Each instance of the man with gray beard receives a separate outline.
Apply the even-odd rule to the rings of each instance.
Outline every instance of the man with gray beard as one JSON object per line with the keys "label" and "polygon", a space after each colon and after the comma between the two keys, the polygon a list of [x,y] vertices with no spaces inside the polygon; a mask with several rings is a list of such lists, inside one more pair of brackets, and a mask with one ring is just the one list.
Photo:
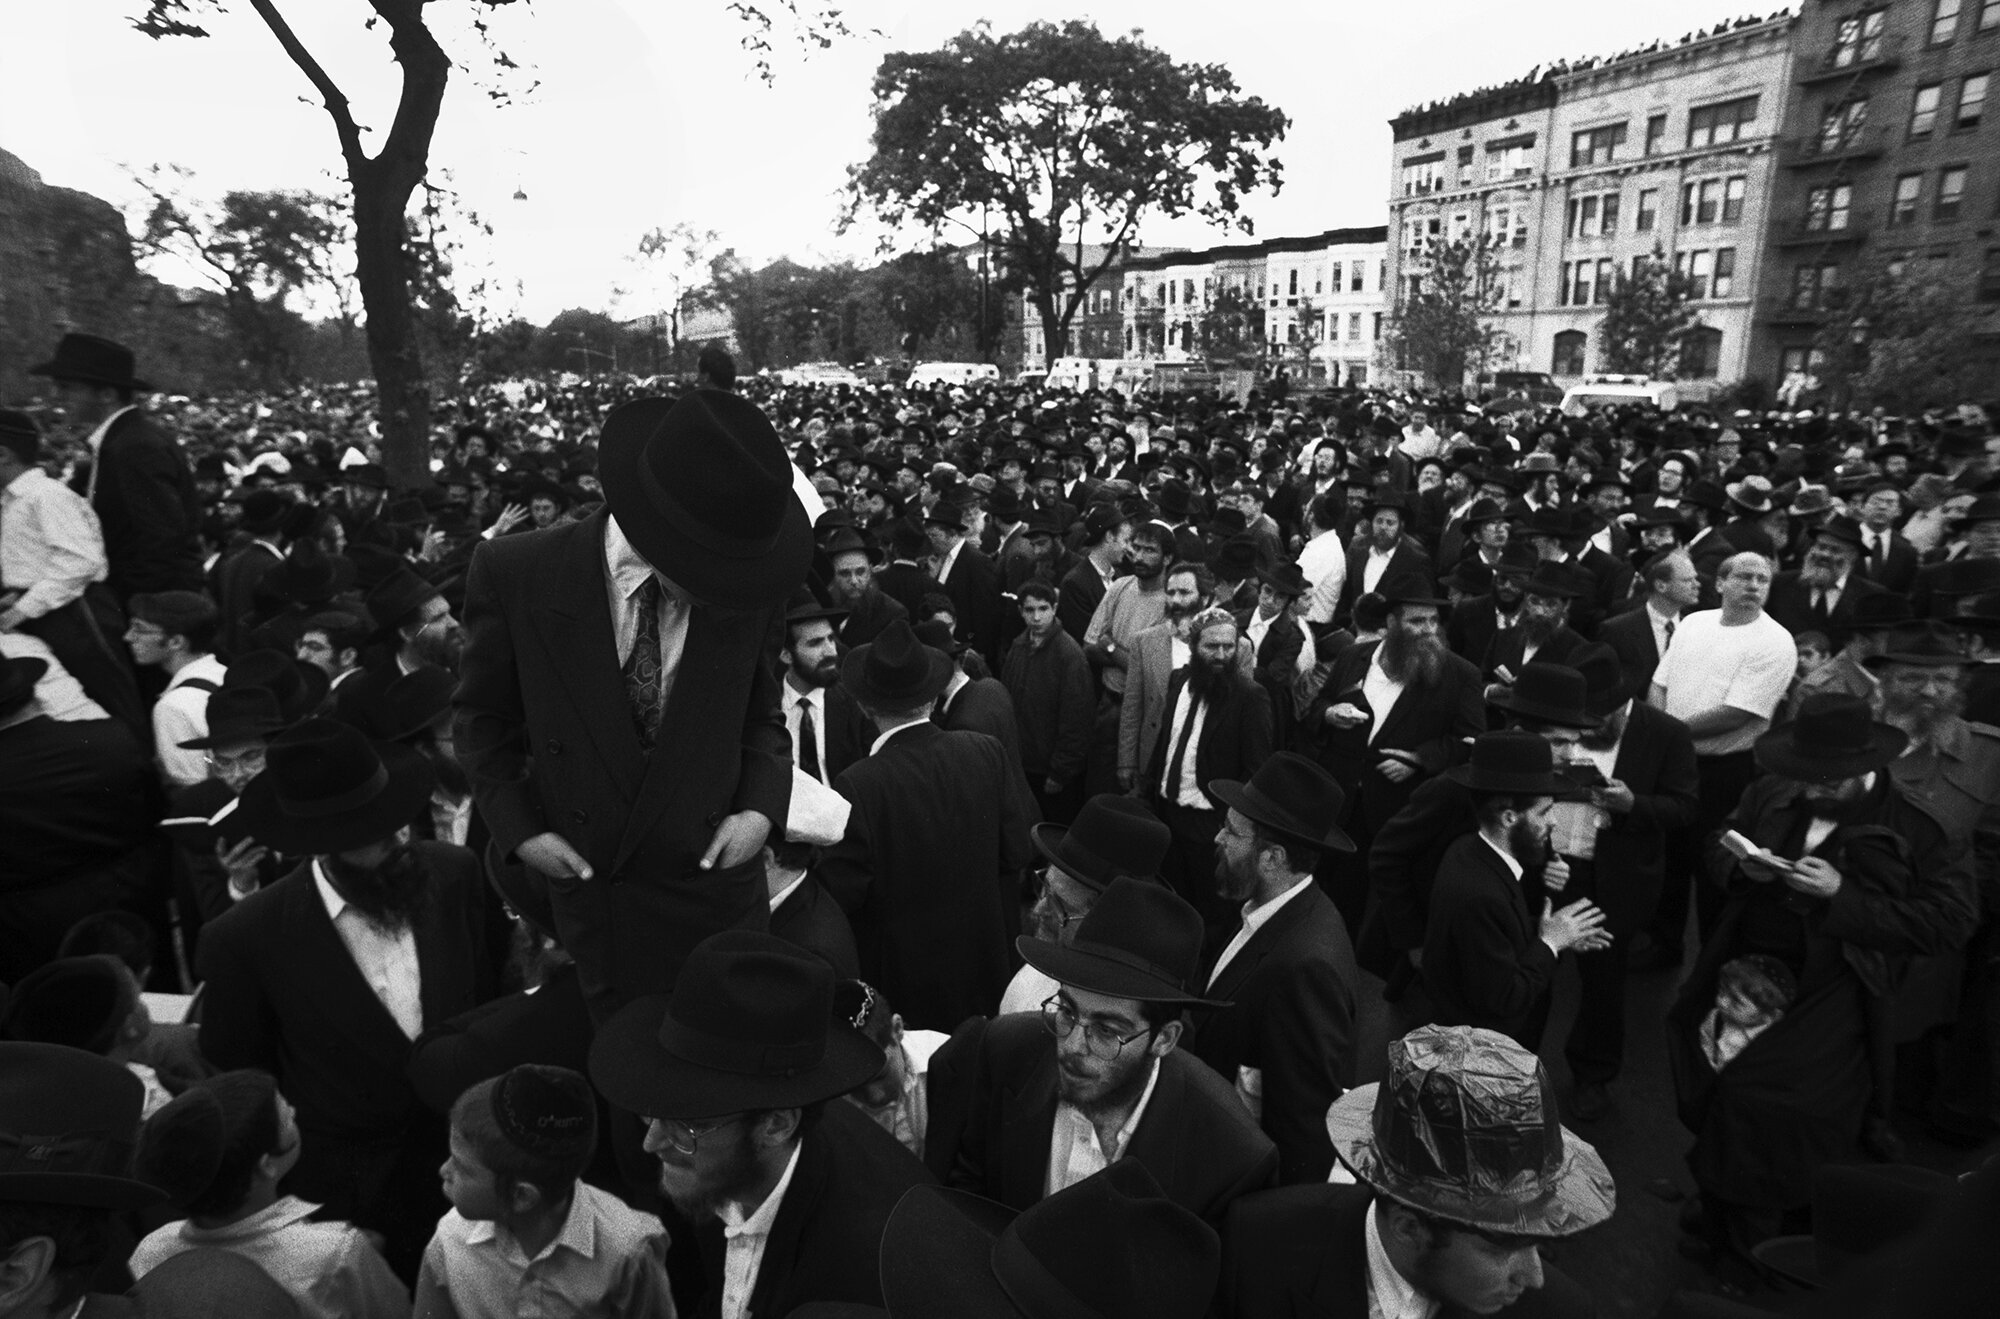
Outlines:
{"label": "man with gray beard", "polygon": [[1765,611],[1795,635],[1808,630],[1824,631],[1837,649],[1846,644],[1862,601],[1884,591],[1859,570],[1864,544],[1861,525],[1849,516],[1839,515],[1829,519],[1813,532],[1799,570],[1777,574],[1771,586]]}
{"label": "man with gray beard", "polygon": [[[1887,767],[1898,788],[1942,820],[1950,832],[1971,834],[1983,917],[1961,960],[1957,955],[1916,959],[1898,996],[1898,1039],[1907,1039],[1949,1018],[1955,1000],[1958,1014],[1949,1036],[1943,1075],[1928,1108],[1933,1132],[1947,1141],[1981,1143],[2000,1093],[2000,977],[1993,968],[2000,955],[2000,755],[2000,729],[1963,718],[1965,679],[1972,659],[1962,651],[1957,635],[1941,623],[1914,623],[1889,634],[1880,652],[1863,661],[1878,681],[1876,706],[1879,719],[1910,736],[1910,750]],[[1885,1117],[1888,1095],[1877,1088],[1876,1111]]]}

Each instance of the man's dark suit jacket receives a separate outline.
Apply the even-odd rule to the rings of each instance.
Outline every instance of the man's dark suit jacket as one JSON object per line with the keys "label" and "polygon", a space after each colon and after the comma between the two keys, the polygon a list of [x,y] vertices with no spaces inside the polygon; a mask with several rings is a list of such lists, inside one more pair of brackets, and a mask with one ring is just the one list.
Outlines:
{"label": "man's dark suit jacket", "polygon": [[1570,566],[1587,574],[1592,582],[1591,594],[1571,602],[1569,625],[1585,638],[1592,638],[1603,620],[1620,609],[1631,596],[1636,573],[1622,554],[1608,554],[1594,545],[1586,544],[1581,554],[1570,560]]}
{"label": "man's dark suit jacket", "polygon": [[1537,1050],[1546,1020],[1557,956],[1539,937],[1539,912],[1529,912],[1520,882],[1484,838],[1474,833],[1461,836],[1446,850],[1438,868],[1429,905],[1422,968],[1437,1024],[1478,1026],[1509,1035],[1531,1052]]}
{"label": "man's dark suit jacket", "polygon": [[[199,1040],[203,1054],[220,1069],[255,1067],[272,1072],[297,1110],[304,1148],[286,1189],[309,1199],[352,1209],[356,1196],[368,1197],[369,1156],[386,1144],[393,1152],[421,1104],[406,1074],[414,1047],[360,973],[327,912],[308,862],[247,898],[205,926],[196,970],[206,986]],[[469,850],[432,842],[412,843],[434,877],[433,901],[413,922],[421,977],[421,1000],[425,1025],[441,1024],[493,997],[497,985],[483,936],[485,885],[478,861]]]}
{"label": "man's dark suit jacket", "polygon": [[[1272,620],[1256,650],[1254,663],[1256,679],[1271,701],[1275,743],[1281,747],[1290,745],[1296,718],[1293,690],[1298,657],[1304,646],[1304,633],[1296,618],[1287,609]],[[1249,625],[1256,612],[1253,608],[1236,615],[1239,634],[1247,638]]]}
{"label": "man's dark suit jacket", "polygon": [[1867,579],[1858,568],[1850,573],[1838,600],[1831,611],[1814,607],[1811,588],[1801,582],[1798,570],[1781,572],[1774,578],[1764,610],[1795,635],[1806,630],[1818,630],[1827,634],[1836,651],[1846,644],[1860,599],[1882,593],[1883,589]]}
{"label": "man's dark suit jacket", "polygon": [[839,630],[839,638],[843,646],[849,649],[870,643],[891,623],[898,619],[910,617],[908,609],[877,586],[872,586],[851,609]]}
{"label": "man's dark suit jacket", "polygon": [[[974,1192],[1021,1211],[1044,1199],[1058,1094],[1055,1043],[1036,1013],[1019,1013],[967,1023],[931,1057],[928,1072],[930,1118],[924,1160],[945,1185]],[[1230,1201],[1273,1184],[1279,1160],[1273,1144],[1254,1124],[1231,1087],[1202,1062],[1178,1048],[1163,1059],[1151,1099],[1123,1154],[1142,1163],[1170,1199],[1218,1228]]]}
{"label": "man's dark suit jacket", "polygon": [[1691,824],[1697,806],[1699,785],[1692,740],[1685,723],[1636,698],[1632,704],[1611,775],[1634,792],[1632,811],[1611,814],[1609,824],[1597,832],[1594,887],[1589,892],[1564,894],[1563,903],[1587,896],[1605,910],[1608,930],[1619,940],[1633,937],[1650,922],[1664,882],[1664,839]]}
{"label": "man's dark suit jacket", "polygon": [[[1395,581],[1413,574],[1427,585],[1435,581],[1436,575],[1432,559],[1406,534],[1390,559],[1377,585]],[[1362,593],[1362,582],[1370,551],[1370,544],[1365,540],[1349,547],[1347,554],[1346,575],[1336,607],[1336,621],[1344,621],[1351,615],[1355,602]]]}
{"label": "man's dark suit jacket", "polygon": [[[1287,1186],[1242,1197],[1231,1207],[1223,1231],[1223,1255],[1218,1307],[1222,1319],[1369,1319],[1369,1264],[1366,1245],[1366,1216],[1376,1194],[1363,1185]],[[1597,1312],[1587,1291],[1544,1262],[1544,1284],[1495,1314],[1510,1319],[1589,1319]],[[1461,1319],[1465,1312],[1443,1306],[1436,1319]]]}
{"label": "man's dark suit jacket", "polygon": [[[1436,687],[1409,686],[1395,703],[1371,743],[1367,721],[1345,730],[1327,725],[1323,712],[1344,701],[1369,712],[1363,686],[1379,642],[1351,645],[1335,662],[1326,681],[1304,716],[1305,729],[1313,739],[1317,758],[1342,786],[1346,795],[1345,821],[1359,821],[1370,835],[1401,809],[1420,784],[1452,764],[1455,750],[1487,728],[1481,675],[1468,661],[1450,654]],[[1389,748],[1409,752],[1420,762],[1419,774],[1401,783],[1393,782],[1377,768]]]}
{"label": "man's dark suit jacket", "polygon": [[[1227,683],[1213,699],[1203,719],[1199,742],[1185,753],[1194,758],[1197,784],[1205,785],[1219,779],[1246,782],[1273,752],[1273,734],[1270,699],[1262,687],[1230,670]],[[1149,802],[1160,799],[1160,785],[1172,755],[1171,743],[1181,730],[1176,720],[1179,698],[1187,683],[1188,669],[1174,670],[1169,680],[1158,736],[1147,763],[1144,793]]]}
{"label": "man's dark suit jacket", "polygon": [[969,1016],[995,1011],[1014,970],[1012,939],[1018,924],[1018,893],[1010,875],[1027,864],[1032,851],[1027,829],[1035,815],[1017,765],[995,739],[976,733],[948,732],[927,721],[900,728],[878,751],[851,766],[833,785],[853,806],[844,838],[824,855],[820,874],[852,923],[864,980],[881,990],[911,1028],[949,1030]]}
{"label": "man's dark suit jacket", "polygon": [[948,576],[941,585],[955,606],[959,634],[971,647],[985,657],[992,668],[999,668],[1002,625],[1000,570],[993,560],[980,551],[977,545],[968,540],[957,553]]}
{"label": "man's dark suit jacket", "polygon": [[268,543],[254,541],[221,560],[216,569],[216,597],[222,628],[221,639],[229,654],[239,654],[246,649],[247,620],[252,614],[256,588],[265,576],[284,560]]}
{"label": "man's dark suit jacket", "polygon": [[924,596],[939,589],[938,584],[924,567],[906,560],[896,560],[878,571],[873,578],[874,585],[896,602],[903,606],[907,616],[914,620]]}
{"label": "man's dark suit jacket", "polygon": [[1108,584],[1088,555],[1080,557],[1059,582],[1058,619],[1062,626],[1081,646],[1097,606],[1108,592]]}
{"label": "man's dark suit jacket", "polygon": [[[1497,600],[1490,594],[1466,598],[1453,608],[1445,627],[1445,638],[1450,649],[1483,673],[1487,670],[1488,655],[1500,631]],[[1518,615],[1509,627],[1518,625]]]}
{"label": "man's dark suit jacket", "polygon": [[1900,532],[1892,532],[1885,562],[1879,569],[1865,549],[1858,566],[1860,572],[1877,585],[1899,594],[1907,592],[1913,584],[1921,564],[1921,554]]}
{"label": "man's dark suit jacket", "polygon": [[[826,1105],[820,1123],[804,1136],[795,1172],[773,1222],[747,1306],[745,1319],[783,1319],[811,1301],[881,1306],[880,1259],[882,1235],[891,1210],[910,1188],[935,1183],[923,1163],[852,1105],[837,1098]],[[708,1290],[695,1312],[706,1319],[720,1314],[727,1246],[721,1220],[710,1214],[694,1229]]]}
{"label": "man's dark suit jacket", "polygon": [[621,673],[607,597],[603,542],[605,511],[578,522],[488,542],[475,553],[466,590],[464,652],[454,701],[456,745],[501,858],[511,863],[520,844],[543,831],[560,832],[594,867],[593,880],[545,880],[560,939],[577,962],[593,1016],[600,1020],[634,996],[669,990],[685,956],[699,940],[721,929],[767,925],[767,897],[760,859],[705,872],[697,866],[723,816],[755,809],[783,829],[790,798],[791,750],[770,658],[780,646],[783,607],[745,611],[695,603],[679,667],[651,756],[641,748]]}
{"label": "man's dark suit jacket", "polygon": [[[1484,675],[1489,681],[1499,681],[1498,670],[1503,664],[1517,680],[1525,663],[1526,630],[1517,626],[1496,635],[1488,649]],[[1588,644],[1578,632],[1565,624],[1558,627],[1551,637],[1537,649],[1532,662],[1554,664],[1568,664],[1572,655]]]}
{"label": "man's dark suit jacket", "polygon": [[1622,676],[1628,690],[1644,695],[1650,690],[1651,678],[1661,660],[1648,607],[1643,602],[1639,607],[1625,611],[1605,621],[1599,628],[1597,642],[1611,648],[1619,661]]}
{"label": "man's dark suit jacket", "polygon": [[[874,725],[843,687],[836,684],[825,689],[824,715],[826,726],[824,733],[824,757],[821,780],[830,785],[836,777],[850,765],[865,756],[875,737]],[[781,683],[782,700],[787,708],[796,703],[799,694],[787,683]]]}
{"label": "man's dark suit jacket", "polygon": [[[1335,1158],[1325,1124],[1326,1110],[1354,1081],[1357,966],[1341,913],[1316,884],[1306,883],[1304,891],[1289,899],[1242,947],[1208,988],[1207,997],[1231,1003],[1227,1009],[1196,1014],[1180,1047],[1207,1063],[1219,1076],[1233,1081],[1242,1066],[1261,1070],[1263,1091],[1262,1128],[1279,1149],[1281,1183],[1324,1182]],[[1203,962],[1205,984],[1221,948]]]}
{"label": "man's dark suit jacket", "polygon": [[851,925],[816,874],[808,872],[799,884],[770,914],[769,932],[819,956],[833,967],[837,976],[848,979],[860,978],[858,954]]}
{"label": "man's dark suit jacket", "polygon": [[108,429],[95,460],[97,471],[92,505],[101,525],[108,567],[107,583],[122,605],[134,594],[173,590],[203,590],[202,551],[199,533],[203,508],[188,464],[176,441],[160,429],[144,411],[135,409],[118,417]]}

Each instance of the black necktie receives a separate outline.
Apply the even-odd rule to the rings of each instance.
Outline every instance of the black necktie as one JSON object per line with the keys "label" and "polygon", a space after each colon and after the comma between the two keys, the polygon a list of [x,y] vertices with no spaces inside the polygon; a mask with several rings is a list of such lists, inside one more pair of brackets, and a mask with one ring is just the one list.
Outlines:
{"label": "black necktie", "polygon": [[1871,576],[1879,579],[1886,574],[1887,535],[1878,534],[1873,538],[1871,556]]}
{"label": "black necktie", "polygon": [[1178,803],[1182,775],[1189,741],[1200,699],[1188,692],[1188,712],[1179,732],[1163,785],[1163,796],[1169,803]]}
{"label": "black necktie", "polygon": [[800,714],[799,731],[798,768],[810,777],[824,781],[817,746],[816,730],[810,698],[802,696],[797,700]]}
{"label": "black necktie", "polygon": [[1664,642],[1662,650],[1670,647],[1676,628],[1676,621],[1672,619],[1667,619],[1664,626]]}

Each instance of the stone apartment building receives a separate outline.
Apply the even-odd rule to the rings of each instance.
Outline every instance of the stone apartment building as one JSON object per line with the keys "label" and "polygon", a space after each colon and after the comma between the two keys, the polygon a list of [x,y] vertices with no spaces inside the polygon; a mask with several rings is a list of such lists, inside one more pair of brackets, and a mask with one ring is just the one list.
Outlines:
{"label": "stone apartment building", "polygon": [[1769,381],[1814,374],[1812,340],[1828,316],[1838,313],[1857,274],[1876,263],[1923,262],[1971,300],[2000,377],[2000,104],[2000,0],[1806,0],[1799,16],[1776,185],[1770,264],[1764,283],[1751,371]]}
{"label": "stone apartment building", "polygon": [[1486,368],[1547,371],[1565,384],[1602,368],[1598,331],[1614,279],[1658,255],[1692,278],[1700,327],[1686,338],[1677,375],[1684,381],[1733,381],[1749,370],[1778,136],[1795,19],[1784,13],[1768,19],[1739,21],[1671,43],[1540,71],[1526,78],[1408,112],[1392,120],[1390,283],[1399,296],[1422,279],[1433,244],[1483,232],[1495,242],[1499,348]]}

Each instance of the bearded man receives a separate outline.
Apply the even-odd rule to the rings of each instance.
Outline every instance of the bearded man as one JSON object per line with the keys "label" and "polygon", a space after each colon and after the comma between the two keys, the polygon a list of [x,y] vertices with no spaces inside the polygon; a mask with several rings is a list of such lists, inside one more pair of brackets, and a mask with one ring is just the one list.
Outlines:
{"label": "bearded man", "polygon": [[[1188,628],[1194,617],[1212,605],[1216,581],[1210,569],[1202,563],[1180,562],[1164,572],[1164,621],[1139,633],[1134,640],[1125,673],[1125,697],[1119,708],[1117,777],[1120,790],[1131,791],[1138,782],[1143,758],[1155,744],[1167,708],[1165,698],[1171,675],[1186,666],[1192,653]],[[1247,646],[1239,646],[1239,670],[1246,678],[1253,674],[1254,659]]]}
{"label": "bearded man", "polygon": [[783,685],[783,707],[796,769],[827,784],[866,752],[874,731],[850,695],[839,686],[840,655],[835,633],[845,616],[841,609],[822,606],[803,588],[795,596],[786,616],[786,640],[779,656]]}
{"label": "bearded man", "polygon": [[1795,635],[1808,630],[1825,632],[1837,650],[1844,646],[1853,628],[1859,603],[1884,590],[1859,571],[1864,542],[1861,525],[1849,516],[1834,516],[1815,529],[1799,570],[1777,574],[1771,586],[1765,611]]}
{"label": "bearded man", "polygon": [[445,1205],[435,1170],[446,1155],[446,1126],[423,1106],[406,1075],[414,1039],[424,1031],[493,997],[494,977],[482,931],[485,887],[474,853],[445,843],[409,841],[408,822],[429,807],[437,781],[432,765],[415,749],[371,740],[352,726],[310,718],[272,739],[265,769],[244,787],[237,813],[252,838],[275,853],[305,858],[278,882],[250,894],[205,928],[196,967],[207,987],[200,1042],[204,1055],[219,1069],[254,1067],[271,1072],[296,1110],[303,1153],[282,1187],[340,1217],[384,1233],[390,1263],[410,1277]]}
{"label": "bearded man", "polygon": [[1517,626],[1497,635],[1487,653],[1486,674],[1489,681],[1508,687],[1529,661],[1567,665],[1572,655],[1586,644],[1582,636],[1569,626],[1570,613],[1578,598],[1588,591],[1588,577],[1574,565],[1542,560],[1522,586],[1523,597]]}

